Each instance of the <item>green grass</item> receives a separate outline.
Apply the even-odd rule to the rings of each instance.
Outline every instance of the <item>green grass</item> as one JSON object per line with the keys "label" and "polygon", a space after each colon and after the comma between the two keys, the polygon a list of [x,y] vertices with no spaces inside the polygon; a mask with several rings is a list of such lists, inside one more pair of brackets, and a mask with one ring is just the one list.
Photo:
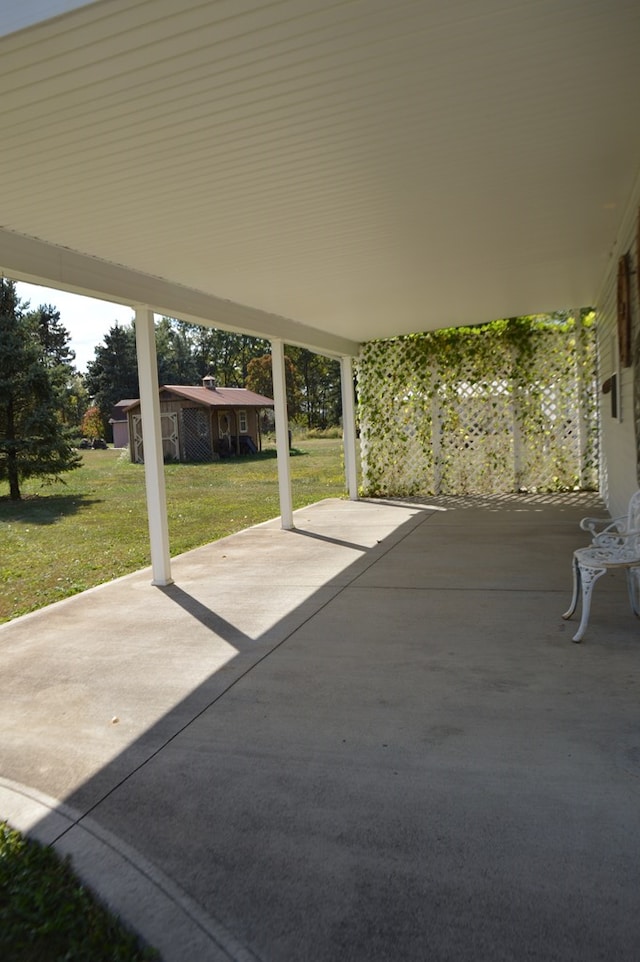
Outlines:
{"label": "green grass", "polygon": [[[0,623],[101,583],[146,566],[150,563],[143,466],[129,463],[117,449],[83,451],[83,466],[65,476],[64,483],[45,486],[35,479],[22,485],[23,501],[10,502],[7,485],[0,486]],[[170,541],[172,556],[279,515],[276,450],[268,445],[260,455],[205,464],[170,464],[165,467]],[[311,439],[297,442],[291,457],[292,490],[295,509],[327,497],[344,497],[345,485],[340,439]]]}
{"label": "green grass", "polygon": [[68,861],[60,859],[52,848],[25,838],[5,823],[0,821],[0,958],[9,962],[123,962],[142,962],[159,958],[154,950],[141,945],[137,937],[99,903],[75,876]]}

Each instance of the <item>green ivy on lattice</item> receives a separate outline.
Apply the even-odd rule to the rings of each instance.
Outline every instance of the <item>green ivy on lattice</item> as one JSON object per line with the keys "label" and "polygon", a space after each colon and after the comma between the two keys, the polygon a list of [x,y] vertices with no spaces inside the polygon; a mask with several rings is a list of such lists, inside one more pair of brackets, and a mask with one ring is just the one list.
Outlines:
{"label": "green ivy on lattice", "polygon": [[592,313],[577,320],[542,317],[511,318],[476,327],[449,329],[370,342],[364,346],[357,365],[363,490],[369,496],[407,496],[425,494],[470,494],[507,493],[520,490],[557,491],[598,487],[598,446],[595,325]]}

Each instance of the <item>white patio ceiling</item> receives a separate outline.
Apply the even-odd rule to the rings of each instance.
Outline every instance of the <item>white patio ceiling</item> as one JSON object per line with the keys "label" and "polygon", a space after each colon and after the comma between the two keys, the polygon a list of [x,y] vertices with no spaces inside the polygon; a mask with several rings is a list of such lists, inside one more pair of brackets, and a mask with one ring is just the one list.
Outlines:
{"label": "white patio ceiling", "polygon": [[1,216],[0,266],[7,275],[131,303],[144,302],[155,310],[347,354],[366,339],[594,302],[640,162],[637,96],[640,86],[640,4],[635,0],[171,0],[100,0],[69,11],[71,0],[22,0],[0,39]]}

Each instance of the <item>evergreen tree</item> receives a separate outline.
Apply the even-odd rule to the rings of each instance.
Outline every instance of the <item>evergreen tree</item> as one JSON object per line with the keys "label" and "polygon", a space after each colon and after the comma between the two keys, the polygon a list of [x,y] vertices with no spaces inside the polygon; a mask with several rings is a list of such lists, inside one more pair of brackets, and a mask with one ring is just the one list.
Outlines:
{"label": "evergreen tree", "polygon": [[88,396],[83,382],[74,365],[75,353],[70,346],[70,334],[61,322],[60,313],[53,305],[42,304],[37,309],[28,311],[27,316],[42,347],[43,359],[50,372],[57,396],[59,414],[65,424],[69,426],[79,427],[83,415],[88,405]]}
{"label": "evergreen tree", "polygon": [[105,336],[103,344],[97,346],[95,350],[95,359],[88,364],[85,380],[86,388],[94,403],[99,409],[102,417],[106,436],[108,428],[107,423],[114,405],[124,398],[139,398],[139,388],[135,339],[135,330],[133,324],[121,327],[117,322]]}
{"label": "evergreen tree", "polygon": [[80,466],[82,460],[72,446],[68,431],[62,423],[58,413],[57,388],[40,339],[29,316],[25,314],[25,306],[18,299],[14,282],[1,279],[0,284],[0,480],[9,482],[10,499],[17,500],[21,499],[20,482],[28,477],[40,475],[46,478],[58,477],[61,473]]}
{"label": "evergreen tree", "polygon": [[76,372],[74,366],[75,352],[69,347],[70,334],[61,322],[60,312],[52,305],[43,304],[33,311],[29,312],[28,316],[34,327],[41,344],[44,358],[52,368],[64,367],[70,375]]}

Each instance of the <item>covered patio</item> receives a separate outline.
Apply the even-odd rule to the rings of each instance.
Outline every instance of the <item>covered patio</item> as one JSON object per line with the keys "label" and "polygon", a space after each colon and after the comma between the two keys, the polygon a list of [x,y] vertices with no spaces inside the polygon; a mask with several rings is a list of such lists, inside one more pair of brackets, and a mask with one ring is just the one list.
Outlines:
{"label": "covered patio", "polygon": [[[639,131],[631,93],[640,87],[640,6],[629,0],[529,2],[322,0],[24,0],[7,11],[0,37],[3,202],[0,265],[6,276],[131,306],[135,310],[152,567],[1,627],[0,815],[69,851],[87,879],[162,952],[164,962],[385,960],[527,962],[637,962],[640,939],[638,633],[620,577],[599,582],[584,644],[571,644],[572,627],[560,619],[570,597],[570,561],[584,514],[621,514],[639,481],[634,405],[639,364],[628,344],[638,343]],[[519,315],[596,306],[602,380],[615,387],[603,401],[601,493],[413,502],[358,502],[353,365],[366,341]],[[281,510],[279,519],[172,559],[167,533],[153,320],[156,313],[265,338],[271,341]],[[284,364],[286,343],[341,359],[346,499],[292,512]],[[253,604],[243,604],[241,587],[250,584]]]}
{"label": "covered patio", "polygon": [[[175,584],[152,590],[144,570],[0,627],[3,667],[0,706],[0,812],[70,854],[90,882],[161,951],[164,962],[223,960],[457,960],[615,960],[635,962],[638,952],[640,738],[638,732],[638,626],[628,608],[624,580],[611,576],[598,584],[588,633],[582,646],[571,644],[572,626],[560,618],[570,594],[570,554],[580,541],[577,520],[585,514],[607,515],[597,495],[573,494],[382,502],[327,500],[295,513],[295,531],[270,522],[173,559]],[[243,606],[234,587],[251,583],[254,604]]]}
{"label": "covered patio", "polygon": [[[616,386],[603,406],[601,491],[610,511],[621,514],[638,482],[634,408],[635,359],[628,350],[638,325],[638,230],[640,130],[628,108],[630,90],[640,87],[640,10],[631,0],[563,0],[554,3],[399,0],[277,0],[24,0],[7,12],[0,30],[3,214],[0,229],[0,267],[8,277],[130,305],[135,313],[154,583],[171,583],[170,547],[166,525],[152,316],[159,314],[268,339],[271,343],[282,526],[292,527],[283,347],[291,343],[341,360],[346,491],[355,500],[358,488],[352,364],[367,341],[527,314],[597,307],[602,381]],[[627,281],[622,325],[616,295],[620,269]]]}

